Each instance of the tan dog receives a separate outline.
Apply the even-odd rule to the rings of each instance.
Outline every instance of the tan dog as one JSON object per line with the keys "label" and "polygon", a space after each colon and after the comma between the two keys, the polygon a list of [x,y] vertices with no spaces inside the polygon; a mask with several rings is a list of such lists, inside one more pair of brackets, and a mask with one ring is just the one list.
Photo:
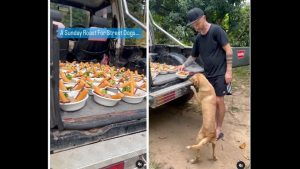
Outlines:
{"label": "tan dog", "polygon": [[[202,111],[203,123],[201,128],[196,139],[197,143],[198,144],[188,146],[185,148],[190,149],[194,149],[198,150],[198,154],[195,159],[190,160],[191,163],[195,163],[198,159],[199,151],[202,146],[207,143],[212,143],[213,155],[212,159],[217,160],[215,155],[216,133],[216,122],[215,118],[216,114],[216,96],[215,91],[213,87],[203,74],[199,73],[198,73],[189,79],[193,82],[194,86],[190,86],[193,91],[198,104],[202,106]],[[197,93],[195,87],[199,89]]]}

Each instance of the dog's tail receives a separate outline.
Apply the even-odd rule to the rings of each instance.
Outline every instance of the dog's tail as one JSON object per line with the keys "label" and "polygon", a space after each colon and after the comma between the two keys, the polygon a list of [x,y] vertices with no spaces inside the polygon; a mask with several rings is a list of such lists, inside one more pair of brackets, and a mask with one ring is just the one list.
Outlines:
{"label": "dog's tail", "polygon": [[195,97],[199,100],[196,89],[195,88],[192,84],[190,87],[193,92]]}

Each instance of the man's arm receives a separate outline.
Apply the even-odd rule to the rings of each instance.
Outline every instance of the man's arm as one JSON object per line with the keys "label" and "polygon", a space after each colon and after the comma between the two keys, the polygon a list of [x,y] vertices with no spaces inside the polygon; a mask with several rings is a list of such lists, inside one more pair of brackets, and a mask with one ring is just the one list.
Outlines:
{"label": "man's arm", "polygon": [[185,62],[177,68],[181,71],[182,69],[183,71],[185,67],[187,67],[193,63],[196,59],[196,57],[190,56],[189,56]]}
{"label": "man's arm", "polygon": [[225,76],[225,80],[228,85],[231,82],[232,78],[232,56],[233,54],[232,49],[229,43],[227,43],[227,44],[223,46],[223,48],[226,53],[227,68]]}
{"label": "man's arm", "polygon": [[193,63],[196,59],[196,57],[191,56],[190,55],[184,63],[183,62],[184,67],[187,67]]}
{"label": "man's arm", "polygon": [[182,65],[178,66],[178,70],[180,71],[184,70],[185,67],[187,67],[193,63],[199,55],[199,44],[198,37],[200,36],[197,36],[194,44],[193,45],[192,51],[190,56],[187,59]]}

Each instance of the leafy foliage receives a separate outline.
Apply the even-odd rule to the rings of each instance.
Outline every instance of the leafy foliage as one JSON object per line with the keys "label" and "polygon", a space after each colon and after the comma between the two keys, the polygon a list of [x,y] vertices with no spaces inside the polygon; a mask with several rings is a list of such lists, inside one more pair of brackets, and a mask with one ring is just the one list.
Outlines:
{"label": "leafy foliage", "polygon": [[[188,10],[197,7],[203,9],[206,15],[208,22],[218,24],[227,32],[230,42],[234,46],[249,46],[249,30],[250,6],[244,3],[245,0],[149,0],[150,9],[151,13],[155,22],[159,24],[163,28],[178,39],[184,43],[188,45],[192,44],[191,38],[195,36],[196,32],[190,27],[186,27],[187,21],[186,14]],[[157,44],[174,44],[162,33],[154,28],[155,36],[155,40]]]}

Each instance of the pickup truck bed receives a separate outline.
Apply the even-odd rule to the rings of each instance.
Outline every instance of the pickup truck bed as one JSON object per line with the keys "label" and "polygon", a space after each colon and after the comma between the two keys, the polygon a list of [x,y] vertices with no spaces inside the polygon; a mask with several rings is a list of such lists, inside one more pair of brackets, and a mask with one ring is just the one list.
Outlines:
{"label": "pickup truck bed", "polygon": [[64,128],[64,130],[60,131],[57,129],[51,129],[50,139],[51,145],[51,152],[56,152],[88,144],[95,142],[106,140],[116,137],[123,136],[129,134],[140,132],[146,130],[146,100],[144,99],[141,103],[135,104],[130,104],[123,101],[118,102],[116,106],[112,107],[108,107],[100,105],[93,100],[93,96],[89,96],[86,105],[81,109],[77,111],[71,112],[67,112],[61,111],[61,116]]}

